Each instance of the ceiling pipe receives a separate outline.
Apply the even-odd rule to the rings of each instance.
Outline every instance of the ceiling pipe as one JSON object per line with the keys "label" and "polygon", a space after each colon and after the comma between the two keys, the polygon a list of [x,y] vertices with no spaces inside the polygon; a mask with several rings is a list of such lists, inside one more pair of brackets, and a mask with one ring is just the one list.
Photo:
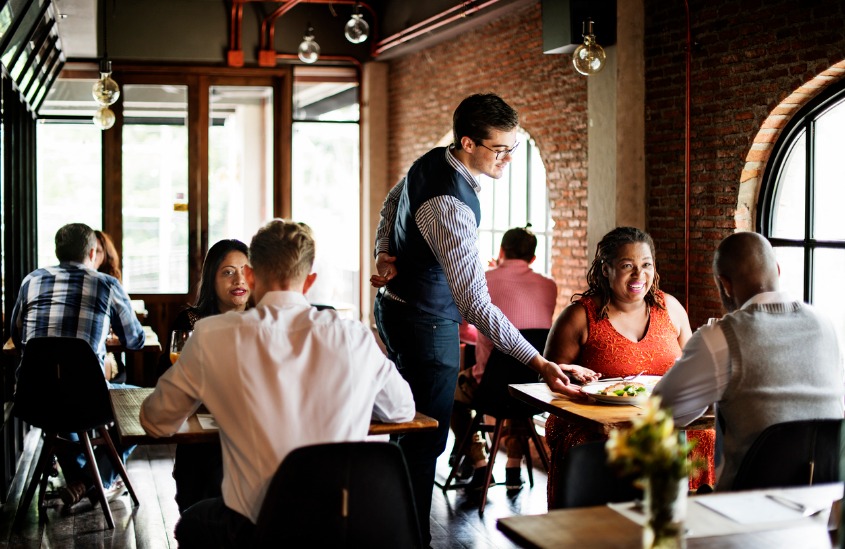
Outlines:
{"label": "ceiling pipe", "polygon": [[[373,22],[371,26],[371,44],[374,44],[374,39],[377,35],[378,25],[378,20],[375,12],[369,4],[355,0],[289,0],[281,6],[263,20],[261,25],[258,61],[259,66],[275,66],[276,60],[280,59],[277,55],[274,48],[275,42],[275,24],[278,19],[299,3],[326,4],[353,5],[358,4],[369,12]],[[326,55],[321,55],[320,59],[326,59]],[[371,54],[375,47],[371,46]]]}
{"label": "ceiling pipe", "polygon": [[[382,40],[376,45],[372,54],[373,58],[396,46],[411,40],[421,35],[468,16],[491,6],[499,2],[501,0],[489,0],[483,4],[475,5],[475,1],[469,0],[422,21]],[[442,19],[444,17],[458,10],[464,10],[459,13]]]}
{"label": "ceiling pipe", "polygon": [[[275,38],[275,22],[299,3],[353,5],[358,4],[369,12],[372,20],[371,29],[373,38],[378,35],[378,19],[374,10],[368,3],[352,0],[274,0],[283,4],[272,13],[264,19],[261,24],[259,38],[259,66],[275,66],[277,59],[285,59],[273,49]],[[242,44],[243,5],[249,2],[263,1],[265,0],[232,0],[230,18],[229,49],[227,53],[227,65],[231,67],[242,67],[244,63]],[[374,38],[371,42],[371,53],[374,46]],[[349,60],[345,57],[341,56],[338,60]],[[325,54],[320,57],[326,60]]]}
{"label": "ceiling pipe", "polygon": [[242,47],[242,34],[243,4],[253,1],[262,1],[260,0],[232,0],[230,19],[229,42],[229,49],[227,52],[227,65],[231,67],[242,67],[244,64],[244,59]]}
{"label": "ceiling pipe", "polygon": [[276,20],[289,11],[298,4],[305,0],[289,0],[280,6],[262,21],[260,29],[259,44],[259,58],[262,51],[272,50],[275,38],[275,24]]}
{"label": "ceiling pipe", "polygon": [[[321,61],[334,61],[345,62],[354,65],[359,72],[362,68],[362,63],[356,58],[352,56],[340,55],[325,55],[321,54],[318,59]],[[277,53],[275,56],[277,60],[284,61],[293,61],[302,63],[297,54]]]}
{"label": "ceiling pipe", "polygon": [[241,35],[243,8],[242,2],[236,0],[232,2],[230,20],[229,49],[227,52],[227,65],[231,67],[241,67],[244,65],[243,52],[241,45]]}

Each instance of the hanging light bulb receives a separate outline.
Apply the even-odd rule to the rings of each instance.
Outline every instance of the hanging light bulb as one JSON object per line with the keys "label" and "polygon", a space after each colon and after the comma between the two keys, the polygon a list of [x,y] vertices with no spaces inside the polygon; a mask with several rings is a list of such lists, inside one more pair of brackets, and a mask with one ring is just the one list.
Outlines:
{"label": "hanging light bulb", "polygon": [[318,60],[320,53],[320,45],[314,40],[313,28],[309,25],[303,38],[303,40],[298,47],[298,57],[302,62],[311,64]]}
{"label": "hanging light bulb", "polygon": [[350,43],[357,44],[365,41],[368,37],[369,29],[369,25],[363,18],[359,11],[360,3],[356,2],[353,13],[349,21],[346,23],[344,33],[346,38]]}
{"label": "hanging light bulb", "polygon": [[584,24],[582,21],[582,35],[585,42],[577,47],[572,57],[574,67],[580,74],[588,76],[596,73],[602,70],[605,64],[606,56],[604,49],[595,41],[595,36],[593,33],[593,23],[592,19],[588,19],[587,26],[587,34],[583,33]]}
{"label": "hanging light bulb", "polygon": [[111,60],[102,60],[100,64],[100,79],[92,86],[92,96],[100,105],[105,106],[114,104],[118,99],[120,95],[120,90],[118,85],[111,77]]}
{"label": "hanging light bulb", "polygon": [[94,124],[101,130],[108,130],[113,126],[116,120],[116,117],[113,111],[107,106],[102,106],[97,111],[93,117]]}

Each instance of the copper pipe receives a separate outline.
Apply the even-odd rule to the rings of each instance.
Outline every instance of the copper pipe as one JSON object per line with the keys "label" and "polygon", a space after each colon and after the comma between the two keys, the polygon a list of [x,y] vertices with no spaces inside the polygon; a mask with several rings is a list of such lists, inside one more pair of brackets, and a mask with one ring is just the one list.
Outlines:
{"label": "copper pipe", "polygon": [[438,14],[408,27],[382,40],[376,44],[376,47],[381,47],[411,32],[453,12],[470,6],[474,3],[474,0],[468,0],[444,11]]}
{"label": "copper pipe", "polygon": [[[326,55],[320,54],[317,60],[328,61],[343,61],[355,65],[356,69],[360,71],[362,67],[362,63],[357,59],[355,57],[343,55]],[[297,61],[301,61],[297,54],[277,53],[275,58],[278,60]],[[361,84],[361,79],[359,74],[359,87]]]}
{"label": "copper pipe", "polygon": [[691,52],[692,44],[691,35],[689,1],[685,0],[686,20],[686,54],[685,58],[686,72],[685,89],[686,87],[685,102],[685,188],[684,235],[684,264],[685,286],[684,290],[685,300],[685,308],[689,311],[690,273],[690,242],[691,178],[691,124],[690,120],[691,112]]}
{"label": "copper pipe", "polygon": [[[261,26],[260,43],[260,49],[265,50],[273,49],[275,38],[274,33],[275,21],[295,5],[299,3],[329,4],[352,5],[358,4],[369,12],[372,19],[371,30],[371,34],[373,37],[377,36],[378,24],[378,19],[374,10],[369,4],[355,0],[281,0],[290,3],[279,7],[278,9],[264,19]],[[267,35],[267,42],[263,41]],[[374,44],[371,51],[375,46]]]}
{"label": "copper pipe", "polygon": [[[272,48],[274,44],[274,25],[276,20],[298,4],[304,0],[289,0],[284,4],[282,5],[262,21],[260,33],[260,50],[268,50]],[[265,42],[265,35],[267,38],[267,42]]]}
{"label": "copper pipe", "polygon": [[239,49],[240,43],[239,36],[239,31],[241,27],[241,17],[239,17],[238,12],[241,5],[240,0],[234,0],[232,4],[230,19],[230,25],[229,48],[230,51]]}
{"label": "copper pipe", "polygon": [[[406,42],[416,37],[479,11],[497,3],[500,0],[489,0],[479,5],[470,7],[465,11],[459,14],[443,19],[423,28],[419,28],[413,32],[409,33],[398,33],[380,42],[382,45],[376,48],[373,53],[374,58],[389,49]],[[454,11],[454,7],[444,12],[443,13],[428,20],[438,19],[444,14]],[[468,4],[472,4],[472,2],[466,2],[460,6]]]}

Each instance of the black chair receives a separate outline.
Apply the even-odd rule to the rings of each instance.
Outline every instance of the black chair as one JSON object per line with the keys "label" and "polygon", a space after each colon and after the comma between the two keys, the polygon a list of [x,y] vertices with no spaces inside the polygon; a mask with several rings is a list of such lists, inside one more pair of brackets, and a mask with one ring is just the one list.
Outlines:
{"label": "black chair", "polygon": [[[463,436],[448,478],[442,487],[443,491],[460,488],[466,484],[454,484],[460,465],[461,460],[465,455],[475,432],[493,433],[488,461],[487,477],[482,492],[479,514],[483,515],[487,497],[487,490],[491,484],[493,467],[500,443],[505,419],[514,423],[523,423],[528,431],[546,470],[548,471],[549,461],[545,449],[533,422],[533,416],[540,412],[535,408],[512,397],[508,390],[508,384],[536,383],[539,375],[529,367],[496,349],[489,356],[482,379],[476,391],[470,408],[475,409],[475,415],[467,432]],[[541,353],[544,349],[549,329],[527,329],[521,331],[524,338]],[[525,456],[529,482],[529,486],[533,487],[533,462],[530,451],[526,447]],[[495,418],[495,423],[491,425],[483,422],[485,415]]]}
{"label": "black chair", "polygon": [[[98,358],[88,343],[83,339],[60,337],[31,338],[25,345],[14,397],[14,414],[26,423],[42,429],[44,440],[34,473],[24,497],[22,508],[27,509],[39,484],[38,508],[42,505],[55,451],[62,447],[71,447],[84,452],[90,474],[94,481],[108,528],[113,530],[114,522],[98,471],[93,451],[94,446],[104,445],[115,469],[120,475],[135,505],[139,503],[122,461],[115,448],[108,429],[113,420],[108,387]],[[77,433],[79,442],[62,437],[66,433]],[[96,431],[99,436],[91,438],[88,431]]]}
{"label": "black chair", "polygon": [[745,490],[776,487],[798,486],[839,481],[840,451],[840,434],[843,421],[839,419],[817,419],[786,422],[773,425],[765,429],[757,438],[744,456],[733,482],[731,490]]}
{"label": "black chair", "polygon": [[256,524],[254,544],[258,547],[312,547],[393,549],[422,547],[420,532],[409,475],[402,451],[397,445],[385,442],[347,442],[319,444],[295,449],[283,460],[269,486]]}
{"label": "black chair", "polygon": [[592,441],[572,447],[562,462],[561,476],[564,484],[560,496],[560,504],[562,508],[585,507],[603,505],[612,502],[630,501],[643,498],[642,490],[634,487],[635,476],[621,477],[607,463],[607,456],[605,448],[605,441]]}

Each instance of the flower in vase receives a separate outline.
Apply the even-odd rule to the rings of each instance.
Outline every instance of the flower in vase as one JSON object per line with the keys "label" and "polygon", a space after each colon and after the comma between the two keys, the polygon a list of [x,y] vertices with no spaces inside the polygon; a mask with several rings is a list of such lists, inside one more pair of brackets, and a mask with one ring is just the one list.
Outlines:
{"label": "flower in vase", "polygon": [[692,464],[687,457],[694,443],[680,441],[670,412],[660,408],[660,397],[652,396],[647,402],[644,414],[633,419],[631,427],[623,430],[615,429],[611,431],[606,447],[610,464],[615,466],[624,474],[646,478],[655,475],[667,475],[675,479],[681,479],[688,475],[696,464]]}

